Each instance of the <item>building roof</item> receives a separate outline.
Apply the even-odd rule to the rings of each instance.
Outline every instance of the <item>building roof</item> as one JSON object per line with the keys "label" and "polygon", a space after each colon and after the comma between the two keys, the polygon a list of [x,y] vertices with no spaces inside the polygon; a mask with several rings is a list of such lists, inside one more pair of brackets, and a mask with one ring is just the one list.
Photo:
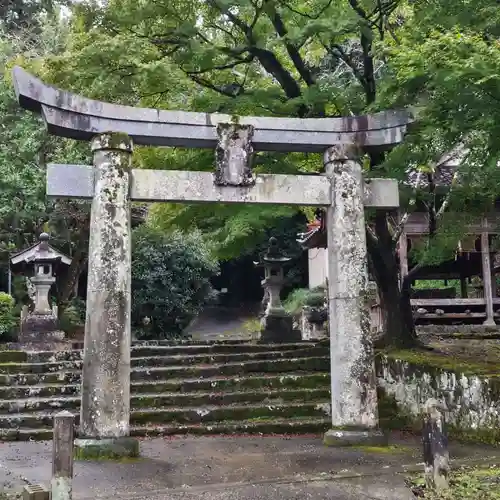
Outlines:
{"label": "building roof", "polygon": [[[456,165],[445,164],[443,165],[436,166],[434,174],[434,181],[437,186],[441,186],[446,187],[451,186],[457,167]],[[413,187],[417,187],[418,182],[418,187],[422,188],[428,186],[428,180],[426,175],[420,175],[416,170],[412,170],[407,173],[407,181],[404,183]]]}
{"label": "building roof", "polygon": [[[434,170],[434,183],[438,186],[451,186],[454,177],[460,164],[466,157],[468,150],[461,142],[460,144],[447,154],[442,156],[433,166]],[[407,170],[407,181],[403,183],[415,187],[426,187],[428,184],[428,180],[426,175],[420,175],[416,168],[411,168]]]}
{"label": "building roof", "polygon": [[66,255],[60,252],[48,243],[49,237],[48,233],[42,233],[39,238],[39,242],[26,249],[11,255],[10,260],[12,265],[16,265],[22,263],[32,263],[40,261],[49,262],[60,262],[68,266],[72,263],[72,259]]}
{"label": "building roof", "polygon": [[[436,186],[445,187],[451,187],[458,167],[465,157],[468,151],[463,144],[460,144],[450,152],[439,159],[434,166],[434,181]],[[321,219],[309,224],[306,232],[298,234],[297,242],[304,248],[327,248],[327,238],[324,223]],[[427,176],[422,174],[415,168],[411,168],[407,170],[407,179],[402,184],[416,188],[425,188],[428,184]]]}

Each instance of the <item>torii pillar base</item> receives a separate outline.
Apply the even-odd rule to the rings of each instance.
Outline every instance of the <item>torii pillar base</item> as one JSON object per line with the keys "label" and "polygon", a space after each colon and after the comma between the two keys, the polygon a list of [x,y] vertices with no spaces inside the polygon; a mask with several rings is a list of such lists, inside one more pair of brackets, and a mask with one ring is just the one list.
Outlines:
{"label": "torii pillar base", "polygon": [[123,436],[125,437],[98,439],[75,439],[74,456],[75,460],[115,460],[123,458],[134,458],[139,457],[140,453],[139,445],[139,441],[133,437]]}
{"label": "torii pillar base", "polygon": [[369,430],[363,429],[358,430],[352,429],[338,429],[332,428],[324,434],[323,443],[328,446],[337,447],[360,446],[388,446],[388,436],[378,429]]}

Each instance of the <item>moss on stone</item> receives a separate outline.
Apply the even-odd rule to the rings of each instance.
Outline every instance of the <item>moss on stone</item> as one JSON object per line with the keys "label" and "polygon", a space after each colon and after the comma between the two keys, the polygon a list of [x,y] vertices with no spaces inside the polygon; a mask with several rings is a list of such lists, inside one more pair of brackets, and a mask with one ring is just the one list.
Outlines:
{"label": "moss on stone", "polygon": [[131,144],[131,139],[129,135],[125,133],[119,132],[107,132],[100,134],[100,138],[106,137],[106,143],[103,149],[122,149],[121,145],[125,144],[128,148]]}
{"label": "moss on stone", "polygon": [[500,446],[500,428],[487,428],[467,429],[463,429],[453,425],[449,424],[447,426],[447,432],[450,439],[463,443],[469,443],[474,444],[480,443],[495,446]]}
{"label": "moss on stone", "polygon": [[260,387],[256,390],[249,390],[234,392],[215,392],[203,393],[189,392],[189,394],[180,394],[182,393],[170,394],[146,395],[142,396],[134,395],[131,402],[134,409],[147,408],[178,407],[190,406],[223,405],[254,403],[262,403],[271,398],[292,402],[295,401],[307,402],[322,401],[328,401],[330,397],[330,393],[329,388],[307,389],[301,388],[297,388],[275,391],[271,394],[269,388],[264,388]]}
{"label": "moss on stone", "polygon": [[379,353],[391,359],[404,361],[419,368],[428,373],[432,374],[439,370],[443,370],[453,372],[457,374],[496,377],[500,377],[500,366],[490,363],[484,363],[479,360],[474,361],[461,359],[436,352],[419,350],[393,350]]}
{"label": "moss on stone", "polygon": [[97,440],[87,443],[76,443],[74,450],[74,456],[75,460],[88,461],[109,461],[128,462],[140,459],[140,452],[139,443],[135,438],[127,437],[113,439],[106,439],[101,441]]}
{"label": "moss on stone", "polygon": [[258,405],[245,405],[244,403],[240,406],[226,406],[207,408],[202,406],[199,408],[193,407],[180,409],[168,408],[154,411],[148,410],[137,410],[132,412],[131,417],[132,424],[148,424],[152,423],[161,424],[192,424],[216,422],[248,420],[260,417],[273,418],[318,417],[327,416],[320,403],[282,404],[262,403]]}
{"label": "moss on stone", "polygon": [[379,422],[380,427],[385,430],[408,430],[412,431],[419,430],[421,426],[420,422],[416,417],[401,409],[393,395],[388,395],[383,388],[379,387],[377,389],[378,400]]}
{"label": "moss on stone", "polygon": [[27,353],[23,351],[6,350],[4,351],[0,351],[0,363],[25,363],[27,360]]}

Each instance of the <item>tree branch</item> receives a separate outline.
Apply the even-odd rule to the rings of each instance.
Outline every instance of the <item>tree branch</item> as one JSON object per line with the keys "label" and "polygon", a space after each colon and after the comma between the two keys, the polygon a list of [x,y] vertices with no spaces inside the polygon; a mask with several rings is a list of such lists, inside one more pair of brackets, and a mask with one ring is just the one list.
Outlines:
{"label": "tree branch", "polygon": [[288,98],[293,99],[301,96],[301,90],[299,85],[288,70],[286,70],[276,57],[274,53],[265,49],[254,47],[249,49],[250,53],[255,54],[264,69],[270,74],[276,78]]}
{"label": "tree branch", "polygon": [[216,0],[206,0],[212,7],[216,9],[221,13],[227,16],[233,24],[237,26],[245,35],[248,41],[254,46],[255,42],[253,35],[253,31],[251,27],[235,15],[227,8],[218,4]]}
{"label": "tree branch", "polygon": [[253,54],[246,57],[233,62],[204,69],[192,71],[187,70],[183,70],[188,76],[202,74],[209,72],[213,70],[221,70],[230,69],[242,64],[246,64],[252,62],[254,58]]}
{"label": "tree branch", "polygon": [[317,14],[314,15],[308,14],[304,12],[299,11],[290,6],[289,4],[284,1],[279,2],[283,5],[283,6],[292,12],[301,16],[312,20],[316,20],[320,18],[325,11],[329,8],[332,3],[333,0],[329,0],[320,10]]}
{"label": "tree branch", "polygon": [[[253,32],[253,26],[247,24],[235,15],[226,7],[219,5],[216,0],[208,0],[208,3],[222,14],[226,15],[232,23],[236,25],[245,35],[249,44],[247,51],[258,59],[263,68],[276,79],[289,99],[300,97],[301,93],[300,87],[291,74],[279,61],[274,53],[266,49],[258,47]],[[305,113],[303,109],[301,113]],[[258,18],[258,13],[255,17]],[[254,25],[256,20],[254,18]]]}
{"label": "tree branch", "polygon": [[459,169],[457,168],[453,175],[449,191],[448,192],[439,209],[436,214],[436,221],[440,221],[439,220],[447,209],[449,205],[452,193],[454,190],[458,182],[459,178]]}
{"label": "tree branch", "polygon": [[[296,46],[289,41],[285,41],[285,47],[296,69],[304,81],[309,87],[315,84],[314,78],[304,62]],[[286,28],[282,18],[278,13],[272,1],[266,0],[268,7],[268,16],[280,38],[284,39],[288,35],[288,31]]]}
{"label": "tree branch", "polygon": [[417,178],[415,182],[414,187],[413,194],[408,203],[408,208],[404,214],[401,218],[393,236],[393,242],[396,243],[400,238],[404,230],[404,227],[407,222],[409,218],[411,213],[409,208],[413,208],[416,204],[417,195],[419,190],[423,174],[420,169],[417,174]]}
{"label": "tree branch", "polygon": [[341,46],[337,44],[333,44],[330,48],[324,47],[329,51],[335,50],[340,58],[352,71],[354,75],[358,80],[363,87],[365,86],[364,76],[355,65],[353,61]]}
{"label": "tree branch", "polygon": [[378,238],[375,233],[373,229],[368,225],[370,224],[366,224],[367,241],[369,238],[374,246],[378,244]]}
{"label": "tree branch", "polygon": [[206,88],[210,89],[224,96],[233,98],[244,93],[244,89],[242,89],[240,85],[238,92],[232,92],[214,84],[209,81],[194,74],[189,74],[184,71],[187,76],[193,81],[199,85]]}
{"label": "tree branch", "polygon": [[366,104],[369,105],[375,101],[376,97],[376,85],[374,73],[374,68],[372,50],[372,42],[362,31],[361,38],[361,44],[363,51],[363,78],[366,97]]}

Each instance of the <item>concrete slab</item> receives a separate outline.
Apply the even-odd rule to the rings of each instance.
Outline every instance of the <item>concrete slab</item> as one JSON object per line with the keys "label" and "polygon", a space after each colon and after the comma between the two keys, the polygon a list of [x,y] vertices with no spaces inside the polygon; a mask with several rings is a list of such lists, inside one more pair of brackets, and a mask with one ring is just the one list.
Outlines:
{"label": "concrete slab", "polygon": [[[322,446],[321,436],[217,437],[189,437],[141,440],[141,459],[121,462],[76,462],[74,470],[74,500],[127,498],[139,500],[182,499],[189,500],[202,497],[206,500],[295,499],[320,499],[325,498],[343,500],[366,499],[404,500],[413,498],[404,485],[402,473],[409,468],[419,468],[421,457],[418,439],[392,440],[397,446],[384,453],[368,449],[334,449]],[[0,448],[0,479],[7,489],[17,489],[27,482],[48,484],[51,476],[52,442],[15,442],[5,443]],[[483,458],[490,452],[483,447],[471,448],[453,447],[452,456]]]}

